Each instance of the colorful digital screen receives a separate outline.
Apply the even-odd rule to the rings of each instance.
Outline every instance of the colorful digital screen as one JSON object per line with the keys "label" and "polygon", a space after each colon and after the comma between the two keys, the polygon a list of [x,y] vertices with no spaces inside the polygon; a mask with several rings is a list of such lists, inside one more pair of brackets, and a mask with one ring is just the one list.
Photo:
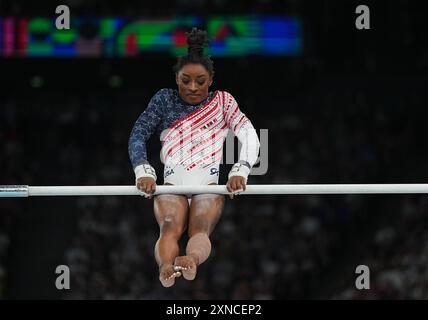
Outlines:
{"label": "colorful digital screen", "polygon": [[280,16],[215,16],[204,18],[193,16],[180,16],[169,19],[155,20],[144,19],[130,20],[117,17],[71,17],[70,29],[57,30],[55,26],[55,18],[38,17],[28,18],[0,17],[0,57],[89,57],[133,57],[151,53],[167,53],[175,56],[185,54],[186,50],[186,40],[185,33],[193,27],[197,27],[207,30],[210,42],[206,52],[211,55],[228,57],[233,56],[264,55],[297,56],[302,52],[302,27],[299,18]]}

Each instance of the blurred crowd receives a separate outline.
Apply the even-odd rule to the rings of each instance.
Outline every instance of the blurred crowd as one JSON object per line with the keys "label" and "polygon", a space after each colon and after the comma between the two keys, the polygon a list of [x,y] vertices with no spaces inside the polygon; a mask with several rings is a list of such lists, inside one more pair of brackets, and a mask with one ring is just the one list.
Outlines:
{"label": "blurred crowd", "polygon": [[7,212],[3,212],[3,206],[1,206],[2,210],[2,213],[0,217],[0,298],[4,297],[5,293],[5,283],[7,274],[6,261],[8,253],[10,241],[10,231],[7,226],[7,219],[11,218],[13,211]]}
{"label": "blurred crowd", "polygon": [[[75,215],[71,239],[63,251],[63,259],[70,268],[72,289],[60,295],[64,299],[315,299],[428,298],[428,247],[427,218],[428,197],[419,195],[375,196],[340,195],[322,196],[281,196],[261,195],[227,200],[222,217],[212,235],[213,250],[210,258],[199,268],[197,278],[192,283],[180,278],[174,287],[166,289],[161,286],[153,253],[158,234],[158,227],[154,218],[152,201],[136,197],[76,197],[71,208]],[[286,94],[270,91],[269,96],[238,89],[230,91],[258,129],[269,128],[269,167],[266,176],[251,176],[248,183],[369,183],[422,182],[428,176],[422,171],[427,155],[422,140],[426,115],[423,92],[417,79],[409,88],[400,89],[401,84],[379,80],[365,86],[346,80],[333,78],[314,85],[304,93]],[[52,93],[2,99],[0,111],[0,160],[1,184],[7,184],[75,185],[132,184],[134,179],[127,153],[127,141],[131,128],[153,92],[146,90],[123,90],[114,93],[70,94]],[[0,295],[7,296],[8,268],[14,268],[6,262],[11,253],[14,216],[20,208],[3,199],[0,203]],[[355,267],[361,264],[369,266],[371,273],[371,290],[355,290]],[[161,173],[158,138],[154,137],[149,145],[149,155],[155,168]],[[222,168],[221,183],[226,183],[227,165]]]}
{"label": "blurred crowd", "polygon": [[428,300],[428,238],[427,225],[428,197],[421,197],[407,198],[400,204],[398,220],[392,221],[384,221],[383,225],[379,227],[370,239],[370,250],[361,262],[370,267],[370,289],[360,291],[349,285],[339,289],[333,296],[334,299],[399,299]]}

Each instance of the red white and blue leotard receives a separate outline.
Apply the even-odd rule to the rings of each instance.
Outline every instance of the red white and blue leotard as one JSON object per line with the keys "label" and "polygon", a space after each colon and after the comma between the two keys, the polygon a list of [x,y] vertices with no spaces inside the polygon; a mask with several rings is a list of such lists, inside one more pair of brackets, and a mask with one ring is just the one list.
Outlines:
{"label": "red white and blue leotard", "polygon": [[198,105],[190,105],[183,101],[176,90],[170,89],[162,89],[154,95],[145,111],[140,115],[133,128],[129,141],[129,155],[134,169],[141,164],[147,163],[146,142],[156,130],[162,143],[161,160],[165,164],[164,173],[165,183],[178,184],[203,184],[218,183],[218,175],[219,165],[222,159],[223,143],[230,128],[242,144],[239,160],[253,166],[257,159],[259,148],[259,143],[257,135],[250,121],[240,110],[236,101],[232,95],[225,91],[210,92],[207,98]]}

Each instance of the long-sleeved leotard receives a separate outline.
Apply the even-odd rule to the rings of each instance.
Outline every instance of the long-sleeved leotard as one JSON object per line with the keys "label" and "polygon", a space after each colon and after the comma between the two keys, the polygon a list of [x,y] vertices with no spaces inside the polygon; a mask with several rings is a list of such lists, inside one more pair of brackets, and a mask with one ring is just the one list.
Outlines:
{"label": "long-sleeved leotard", "polygon": [[[250,167],[254,165],[257,159],[259,148],[259,141],[251,122],[240,110],[236,101],[232,95],[225,91],[219,91],[211,92],[205,100],[197,105],[189,105],[180,98],[177,90],[169,89],[161,89],[151,99],[147,108],[140,116],[134,126],[129,139],[129,155],[134,169],[142,164],[147,163],[146,142],[155,131],[160,138],[162,145],[161,156],[165,166],[165,182],[169,179],[174,184],[213,183],[218,175],[218,168],[222,158],[223,143],[230,128],[242,144],[239,160],[247,163]],[[204,179],[191,179],[192,173],[195,177],[200,176],[202,172],[207,172],[208,176],[214,176]]]}

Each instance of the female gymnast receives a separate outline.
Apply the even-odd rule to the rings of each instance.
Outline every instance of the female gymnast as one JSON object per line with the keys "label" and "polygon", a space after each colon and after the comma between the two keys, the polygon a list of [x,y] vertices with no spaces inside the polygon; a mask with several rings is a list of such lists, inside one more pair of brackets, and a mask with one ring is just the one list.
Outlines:
{"label": "female gymnast", "polygon": [[[257,158],[259,150],[259,141],[251,122],[240,110],[234,97],[226,91],[208,91],[213,82],[214,69],[212,59],[203,53],[204,47],[207,43],[207,33],[194,27],[190,33],[186,33],[188,48],[187,55],[179,57],[174,69],[178,90],[162,88],[151,99],[146,109],[138,118],[131,132],[128,146],[130,159],[136,176],[136,186],[148,199],[155,193],[157,176],[154,169],[147,160],[146,142],[156,130],[162,144],[161,159],[164,164],[164,185],[199,185],[218,184],[219,168],[222,157],[223,144],[229,128],[242,144],[239,160],[232,168],[228,176],[227,188],[231,196],[245,189],[249,173]],[[159,279],[164,287],[171,287],[175,282],[175,278],[181,276],[188,280],[192,280],[196,277],[197,267],[209,257],[211,250],[211,243],[209,237],[221,216],[225,200],[223,195],[213,194],[198,194],[188,199],[186,195],[164,195],[154,196],[154,213],[160,229],[160,235],[155,246],[155,256],[159,269]],[[184,256],[179,256],[179,247],[178,242],[187,227],[189,238]]]}

